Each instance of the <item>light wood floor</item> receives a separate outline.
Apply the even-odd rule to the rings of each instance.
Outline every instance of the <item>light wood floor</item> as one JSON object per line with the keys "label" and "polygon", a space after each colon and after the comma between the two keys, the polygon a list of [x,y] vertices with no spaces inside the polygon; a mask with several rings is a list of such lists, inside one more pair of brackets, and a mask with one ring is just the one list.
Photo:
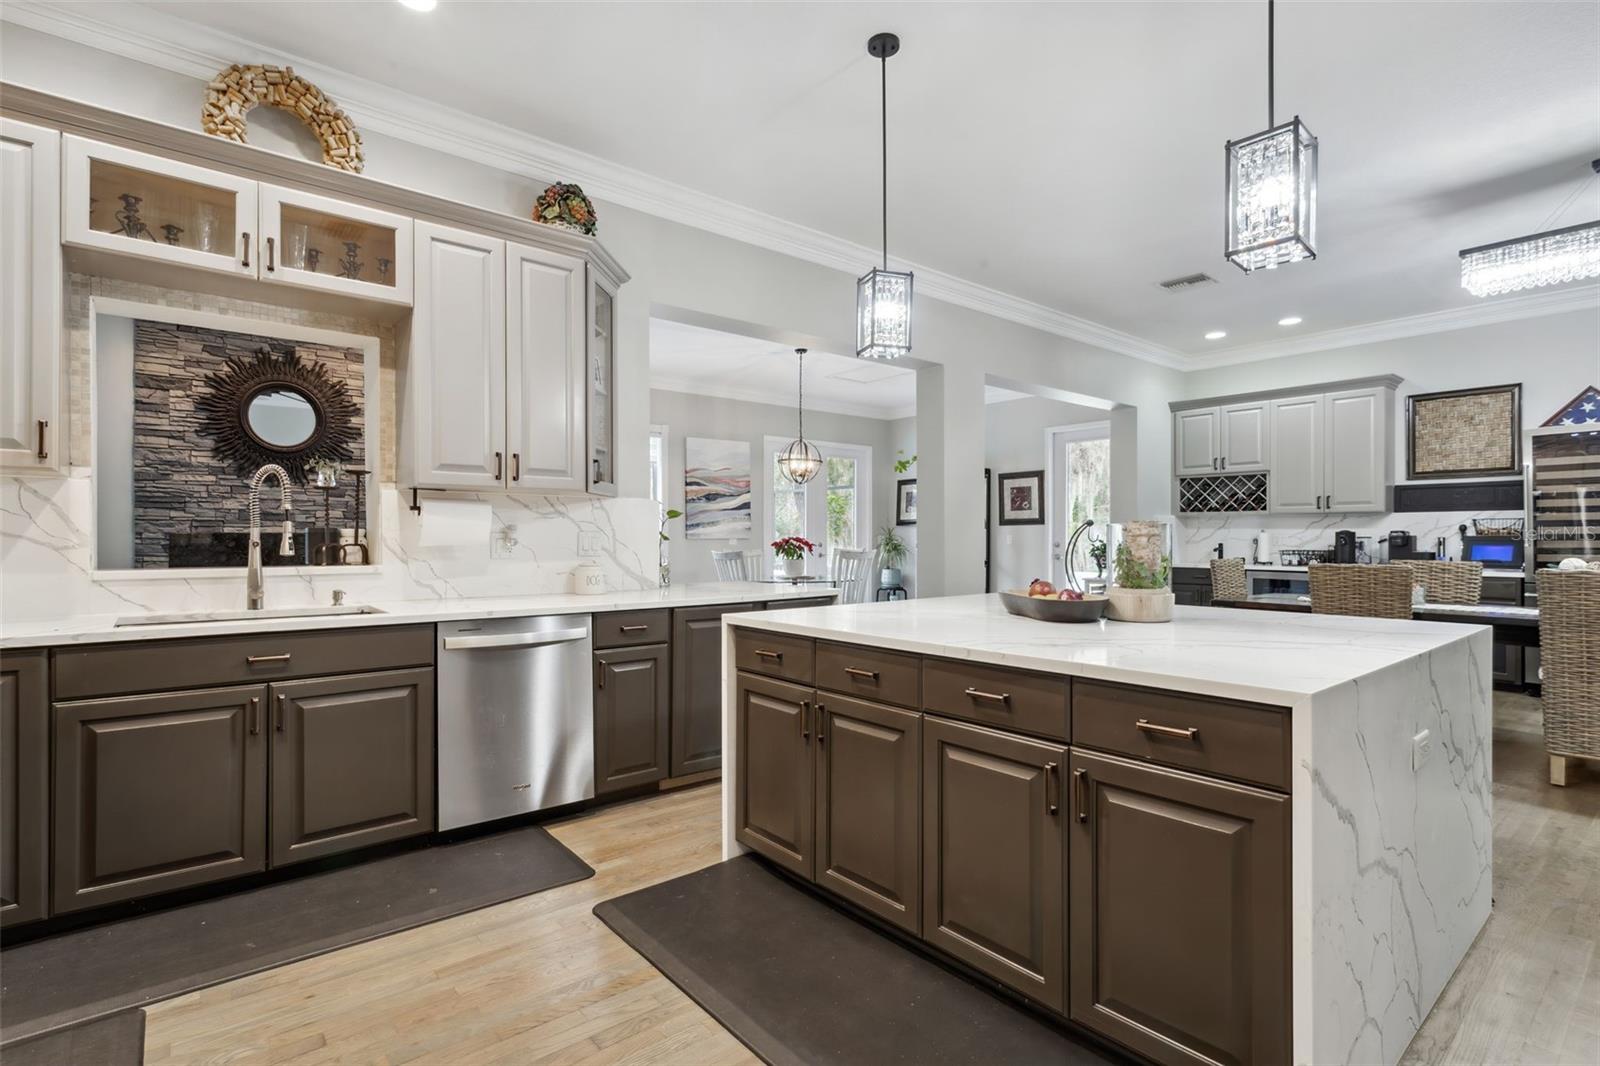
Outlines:
{"label": "light wood floor", "polygon": [[[550,828],[597,871],[594,878],[159,1004],[148,1011],[146,1064],[325,1062],[396,1064],[666,1063],[694,1066],[755,1062],[744,1048],[592,916],[593,903],[711,864],[718,858],[718,786],[710,785],[598,811]],[[1497,698],[1495,748],[1495,912],[1406,1056],[1411,1064],[1600,1063],[1600,774],[1591,763],[1563,790],[1547,785],[1536,701],[1502,694]]]}

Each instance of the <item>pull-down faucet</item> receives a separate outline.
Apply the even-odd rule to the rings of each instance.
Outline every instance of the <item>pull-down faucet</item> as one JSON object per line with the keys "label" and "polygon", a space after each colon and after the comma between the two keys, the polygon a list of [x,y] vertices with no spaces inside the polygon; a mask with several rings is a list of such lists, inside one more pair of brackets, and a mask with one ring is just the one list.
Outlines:
{"label": "pull-down faucet", "polygon": [[264,605],[264,582],[262,573],[260,495],[261,486],[268,477],[276,478],[280,492],[280,501],[284,514],[279,555],[286,557],[293,555],[293,512],[287,472],[278,464],[268,464],[259,468],[249,480],[249,511],[250,525],[247,568],[247,610],[261,610]]}

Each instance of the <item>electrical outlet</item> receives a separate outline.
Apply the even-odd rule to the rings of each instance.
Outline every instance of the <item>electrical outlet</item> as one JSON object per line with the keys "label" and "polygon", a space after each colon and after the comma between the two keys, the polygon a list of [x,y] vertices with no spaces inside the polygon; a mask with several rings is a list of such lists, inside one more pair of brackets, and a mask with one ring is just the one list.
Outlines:
{"label": "electrical outlet", "polygon": [[1413,771],[1417,772],[1427,763],[1432,753],[1431,730],[1424,730],[1412,737],[1412,757]]}
{"label": "electrical outlet", "polygon": [[515,549],[519,543],[516,536],[518,528],[514,525],[504,525],[491,536],[490,557],[494,559],[507,559],[513,557]]}
{"label": "electrical outlet", "polygon": [[578,545],[577,554],[581,557],[597,557],[603,554],[605,546],[605,534],[598,531],[581,531],[578,536]]}

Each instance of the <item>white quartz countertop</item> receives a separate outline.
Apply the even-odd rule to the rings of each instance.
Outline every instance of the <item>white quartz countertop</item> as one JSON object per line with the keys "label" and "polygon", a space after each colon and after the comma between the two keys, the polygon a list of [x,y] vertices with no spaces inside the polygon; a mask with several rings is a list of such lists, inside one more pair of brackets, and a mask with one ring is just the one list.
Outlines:
{"label": "white quartz countertop", "polygon": [[174,624],[117,626],[117,619],[135,617],[136,613],[0,624],[0,649],[243,634],[355,628],[486,618],[588,613],[670,607],[686,607],[836,596],[837,590],[827,586],[742,582],[693,584],[638,591],[620,591],[594,595],[559,594],[372,603],[383,613],[363,615],[276,617],[217,621],[194,620]]}
{"label": "white quartz countertop", "polygon": [[1103,621],[1092,624],[1055,624],[1006,614],[998,595],[971,595],[895,602],[804,608],[729,617],[731,625],[1015,667],[1285,705],[1471,637],[1486,627],[1450,622],[1424,622],[1178,606],[1171,623],[1144,624]]}

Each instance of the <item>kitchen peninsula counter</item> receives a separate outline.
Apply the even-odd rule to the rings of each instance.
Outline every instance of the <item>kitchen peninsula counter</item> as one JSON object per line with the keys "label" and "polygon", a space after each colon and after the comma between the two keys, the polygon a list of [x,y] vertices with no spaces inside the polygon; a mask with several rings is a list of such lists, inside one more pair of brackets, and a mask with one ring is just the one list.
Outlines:
{"label": "kitchen peninsula counter", "polygon": [[[1181,607],[1170,624],[1052,624],[1009,615],[996,596],[962,596],[886,604],[838,605],[729,616],[724,623],[724,855],[765,850],[740,802],[745,787],[740,704],[753,691],[805,690],[805,743],[815,722],[817,854],[810,868],[817,884],[857,903],[827,856],[825,772],[840,773],[850,710],[870,699],[845,674],[886,690],[859,735],[916,719],[921,748],[921,898],[888,918],[977,969],[934,913],[950,889],[930,848],[940,847],[941,753],[955,734],[996,745],[1052,746],[1038,787],[1067,841],[1060,847],[1071,904],[1062,918],[1061,987],[1001,981],[1158,1062],[1196,1062],[1180,1033],[1159,1038],[1116,1020],[1096,984],[1128,972],[1106,958],[1108,930],[1132,928],[1100,915],[1109,883],[1093,841],[1119,825],[1113,812],[1153,804],[1143,815],[1122,815],[1121,833],[1157,809],[1201,811],[1217,831],[1253,841],[1218,865],[1170,872],[1177,879],[1259,862],[1269,847],[1283,867],[1283,899],[1258,898],[1262,881],[1213,913],[1203,940],[1225,925],[1238,951],[1252,938],[1279,939],[1288,974],[1253,973],[1266,991],[1289,982],[1279,1046],[1269,1033],[1208,1046],[1223,1059],[1328,1063],[1395,1063],[1489,916],[1491,892],[1491,631],[1483,626]],[[1173,796],[1207,788],[1221,790],[1220,815]],[[1275,805],[1277,814],[1252,822],[1227,804]],[[1059,718],[1038,714],[1035,692],[1058,693]],[[1174,813],[1175,840],[1195,842],[1198,824]],[[1281,937],[1251,916],[1282,913]],[[1259,1029],[1260,1019],[1241,1006],[1238,1024]],[[771,787],[759,784],[751,802],[773,803]],[[1131,783],[1142,773],[1155,783],[1149,797]],[[1192,1017],[1230,1018],[1228,1010],[1208,1008]],[[1281,815],[1286,842],[1267,839]],[[1092,877],[1097,888],[1080,890],[1079,877]],[[784,724],[769,713],[762,730]]]}

